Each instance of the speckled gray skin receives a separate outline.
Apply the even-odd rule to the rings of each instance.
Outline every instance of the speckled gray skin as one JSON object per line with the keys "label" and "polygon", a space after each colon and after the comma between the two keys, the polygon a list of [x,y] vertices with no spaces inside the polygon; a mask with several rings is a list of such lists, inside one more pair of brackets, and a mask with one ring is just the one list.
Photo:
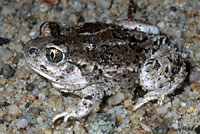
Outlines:
{"label": "speckled gray skin", "polygon": [[73,93],[82,97],[82,98],[78,106],[67,110],[54,118],[53,123],[64,117],[65,123],[70,118],[81,118],[87,115],[92,111],[97,110],[100,103],[105,95],[110,95],[124,89],[134,89],[140,84],[144,89],[149,91],[133,108],[135,110],[147,102],[157,99],[162,103],[162,101],[166,95],[174,91],[184,80],[187,74],[185,70],[186,68],[180,54],[166,36],[158,34],[157,29],[149,25],[132,23],[127,21],[127,23],[114,24],[94,23],[87,23],[81,26],[71,27],[63,27],[55,22],[47,22],[41,25],[40,30],[40,36],[35,39],[29,41],[24,49],[26,60],[30,67],[38,73],[51,81],[54,87],[62,89],[64,92]]}

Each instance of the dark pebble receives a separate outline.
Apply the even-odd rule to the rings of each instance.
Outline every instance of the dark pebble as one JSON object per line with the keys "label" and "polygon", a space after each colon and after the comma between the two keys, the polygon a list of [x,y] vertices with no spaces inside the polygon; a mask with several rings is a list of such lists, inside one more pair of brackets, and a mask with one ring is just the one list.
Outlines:
{"label": "dark pebble", "polygon": [[28,108],[30,105],[30,103],[26,103],[25,106],[25,108]]}
{"label": "dark pebble", "polygon": [[177,8],[173,6],[169,8],[174,12],[177,11]]}
{"label": "dark pebble", "polygon": [[28,91],[32,91],[34,89],[34,85],[29,83],[26,87],[27,92]]}
{"label": "dark pebble", "polygon": [[198,134],[200,134],[200,125],[195,128],[195,132]]}
{"label": "dark pebble", "polygon": [[0,74],[2,74],[5,78],[9,78],[9,77],[13,76],[14,72],[13,68],[9,65],[8,64],[4,64],[0,72]]}
{"label": "dark pebble", "polygon": [[5,120],[4,119],[0,119],[0,124],[4,124]]}
{"label": "dark pebble", "polygon": [[0,37],[0,46],[5,45],[3,44],[7,44],[11,41],[9,39]]}
{"label": "dark pebble", "polygon": [[6,107],[10,105],[8,102],[4,102],[0,104],[0,107]]}
{"label": "dark pebble", "polygon": [[23,58],[23,54],[22,53],[18,53],[16,57],[12,60],[12,64],[17,64],[19,61],[19,59]]}

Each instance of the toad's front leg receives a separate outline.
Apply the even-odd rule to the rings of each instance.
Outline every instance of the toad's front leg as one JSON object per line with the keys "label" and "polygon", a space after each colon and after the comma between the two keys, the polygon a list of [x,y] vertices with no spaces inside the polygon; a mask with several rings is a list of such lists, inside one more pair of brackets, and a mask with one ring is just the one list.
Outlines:
{"label": "toad's front leg", "polygon": [[104,95],[104,91],[102,87],[99,85],[94,84],[87,87],[82,90],[83,97],[80,102],[77,106],[77,107],[70,108],[68,109],[64,112],[55,116],[52,121],[53,124],[56,124],[58,120],[65,118],[64,119],[65,124],[67,122],[69,118],[74,118],[76,119],[81,118],[88,115],[92,110],[96,110],[96,109],[101,103]]}

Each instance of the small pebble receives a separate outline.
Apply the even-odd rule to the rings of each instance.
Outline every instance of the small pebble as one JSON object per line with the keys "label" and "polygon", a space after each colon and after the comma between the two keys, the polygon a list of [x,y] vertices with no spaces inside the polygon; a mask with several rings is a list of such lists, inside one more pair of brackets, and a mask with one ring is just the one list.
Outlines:
{"label": "small pebble", "polygon": [[180,99],[178,98],[174,98],[173,103],[172,101],[172,105],[175,107],[178,107],[180,104]]}
{"label": "small pebble", "polygon": [[171,111],[173,112],[172,113],[173,119],[177,120],[175,119],[179,119],[180,116],[179,115],[175,109]]}
{"label": "small pebble", "polygon": [[180,104],[182,107],[186,107],[186,103],[185,102],[181,102]]}
{"label": "small pebble", "polygon": [[30,83],[30,85],[29,83],[26,87],[26,90],[30,92],[31,91],[34,89],[34,85]]}
{"label": "small pebble", "polygon": [[131,107],[133,105],[133,101],[130,99],[124,101],[124,106],[127,108]]}
{"label": "small pebble", "polygon": [[15,124],[19,130],[21,128],[26,128],[28,125],[28,120],[24,119],[19,119]]}
{"label": "small pebble", "polygon": [[13,104],[9,106],[8,109],[8,114],[12,115],[16,115],[21,112],[20,111],[20,110],[17,105]]}
{"label": "small pebble", "polygon": [[157,107],[156,110],[157,114],[159,114],[163,115],[167,113],[168,111],[167,107],[163,106],[161,107]]}
{"label": "small pebble", "polygon": [[29,34],[29,36],[34,37],[37,35],[37,30],[36,29],[32,29]]}
{"label": "small pebble", "polygon": [[157,24],[159,28],[163,29],[165,27],[165,23],[164,22],[160,22]]}
{"label": "small pebble", "polygon": [[44,93],[40,93],[39,95],[39,99],[44,100],[45,100],[46,96]]}
{"label": "small pebble", "polygon": [[30,74],[30,70],[29,70],[25,67],[23,66],[21,67],[17,70],[16,75],[18,78],[26,79],[29,78]]}
{"label": "small pebble", "polygon": [[13,52],[10,50],[5,48],[1,48],[0,51],[0,60],[5,62],[6,61],[10,59],[13,55]]}
{"label": "small pebble", "polygon": [[102,7],[100,8],[106,9],[110,8],[112,1],[113,0],[97,0],[96,2],[97,6]]}
{"label": "small pebble", "polygon": [[152,131],[150,127],[143,123],[140,123],[140,125],[142,128],[143,129],[147,132],[152,133]]}
{"label": "small pebble", "polygon": [[115,105],[120,104],[124,99],[125,101],[126,95],[123,93],[120,92],[108,98],[107,103],[110,105]]}
{"label": "small pebble", "polygon": [[30,37],[26,35],[24,35],[21,37],[21,41],[25,44],[30,40]]}
{"label": "small pebble", "polygon": [[195,82],[197,83],[192,83],[190,86],[192,90],[199,90],[200,92],[200,83],[199,83]]}
{"label": "small pebble", "polygon": [[187,110],[188,113],[192,113],[194,110],[194,105],[191,105]]}
{"label": "small pebble", "polygon": [[5,45],[3,44],[7,44],[11,41],[9,39],[0,37],[0,46]]}
{"label": "small pebble", "polygon": [[47,3],[42,3],[40,6],[40,10],[41,12],[45,12],[48,11],[49,7]]}
{"label": "small pebble", "polygon": [[53,134],[52,130],[48,129],[49,130],[44,130],[44,134]]}
{"label": "small pebble", "polygon": [[28,108],[30,105],[30,103],[26,103],[25,108]]}
{"label": "small pebble", "polygon": [[173,123],[172,126],[173,128],[177,130],[178,128],[178,124],[177,123]]}
{"label": "small pebble", "polygon": [[0,74],[2,74],[5,78],[9,78],[9,77],[13,76],[14,72],[13,68],[9,65],[8,64],[4,64],[0,72]]}
{"label": "small pebble", "polygon": [[40,125],[43,121],[43,118],[42,117],[38,117],[37,120],[37,121]]}
{"label": "small pebble", "polygon": [[95,9],[95,5],[93,3],[89,3],[87,6],[88,9],[93,10]]}
{"label": "small pebble", "polygon": [[2,124],[6,121],[4,119],[0,119],[0,124]]}
{"label": "small pebble", "polygon": [[10,84],[7,88],[7,92],[12,92],[13,90],[13,86],[11,85]]}
{"label": "small pebble", "polygon": [[70,1],[70,3],[71,7],[72,7],[78,12],[80,12],[84,6],[78,1]]}
{"label": "small pebble", "polygon": [[1,14],[4,15],[10,15],[15,13],[16,12],[14,7],[4,5],[3,7],[2,5]]}

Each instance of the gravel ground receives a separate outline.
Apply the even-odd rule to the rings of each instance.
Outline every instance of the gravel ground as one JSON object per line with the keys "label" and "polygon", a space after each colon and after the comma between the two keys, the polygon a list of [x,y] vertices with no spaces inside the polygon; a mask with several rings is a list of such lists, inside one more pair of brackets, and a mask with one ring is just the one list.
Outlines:
{"label": "gravel ground", "polygon": [[92,114],[88,118],[71,122],[69,126],[63,123],[54,129],[50,126],[52,118],[58,113],[62,112],[65,108],[75,106],[80,100],[72,96],[64,97],[60,95],[59,91],[52,87],[51,83],[28,68],[24,59],[22,50],[28,40],[37,36],[40,24],[46,21],[53,20],[70,26],[87,22],[96,21],[110,23],[122,19],[127,19],[127,15],[129,0],[47,0],[0,0],[0,134],[34,134],[84,134],[88,133],[141,134],[155,133],[156,134],[191,134],[200,133],[200,67],[200,4],[199,0],[134,0],[137,5],[134,15],[134,19],[143,21],[158,26],[162,33],[169,35],[178,45],[184,57],[188,63],[188,68],[189,74],[187,79],[183,86],[165,99],[163,106],[158,106],[156,102],[150,102],[134,113],[131,107],[134,103],[134,98],[129,94],[124,95],[119,93],[117,97],[107,99],[116,102],[103,103],[104,106],[100,113]]}

